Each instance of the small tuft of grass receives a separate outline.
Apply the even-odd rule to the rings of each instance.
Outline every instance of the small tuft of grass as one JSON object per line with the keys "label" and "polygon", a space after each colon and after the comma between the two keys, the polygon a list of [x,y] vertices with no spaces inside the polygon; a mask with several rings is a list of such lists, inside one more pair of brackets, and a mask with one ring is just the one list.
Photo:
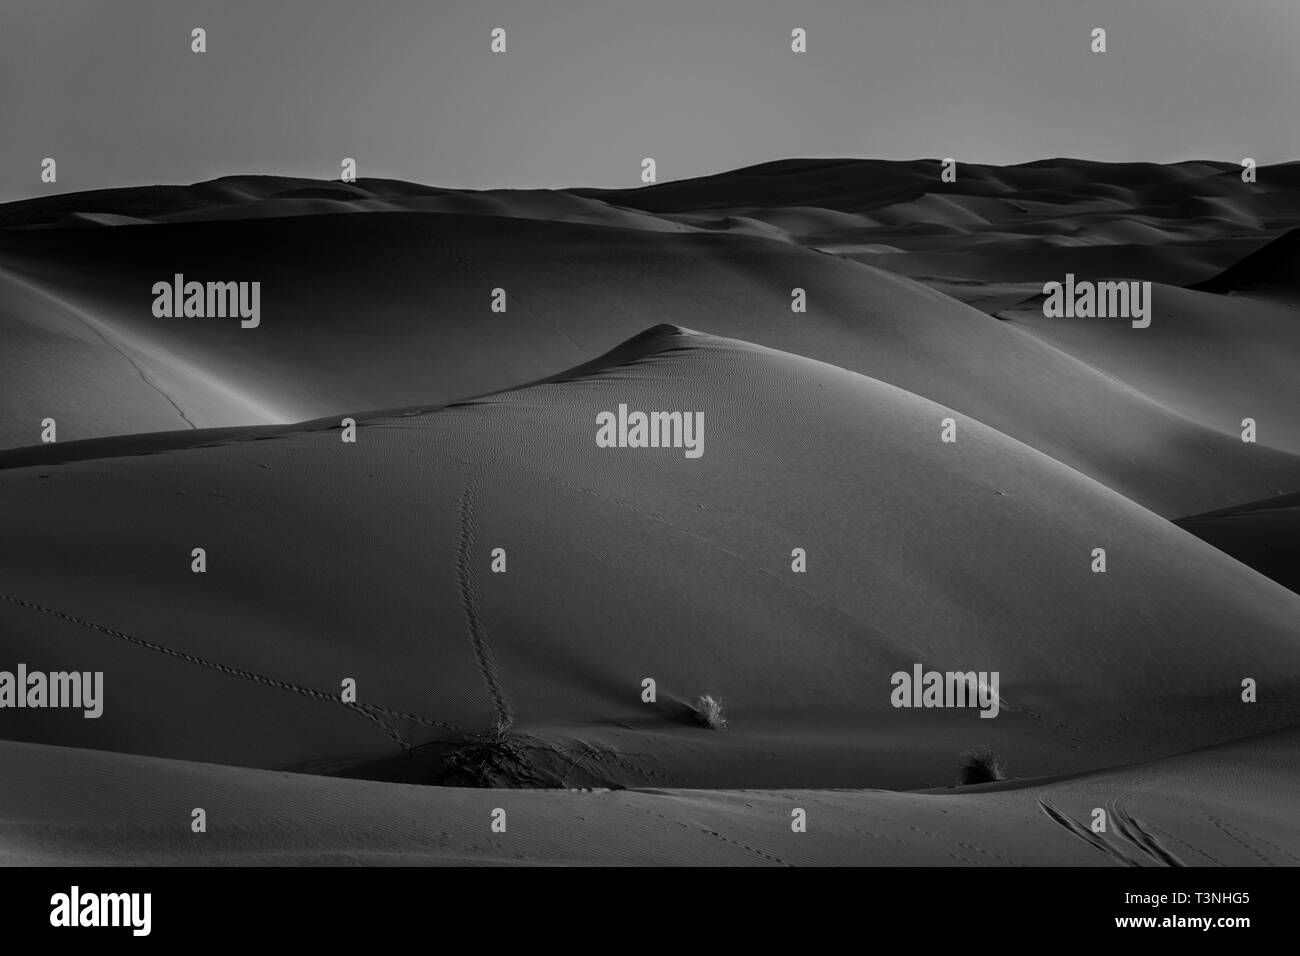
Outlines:
{"label": "small tuft of grass", "polygon": [[715,730],[723,730],[728,728],[728,722],[724,714],[722,701],[709,695],[701,695],[697,699],[693,709],[696,718],[700,725]]}
{"label": "small tuft of grass", "polygon": [[963,786],[1006,780],[1006,770],[1002,761],[989,747],[981,745],[961,753],[962,762],[960,782]]}

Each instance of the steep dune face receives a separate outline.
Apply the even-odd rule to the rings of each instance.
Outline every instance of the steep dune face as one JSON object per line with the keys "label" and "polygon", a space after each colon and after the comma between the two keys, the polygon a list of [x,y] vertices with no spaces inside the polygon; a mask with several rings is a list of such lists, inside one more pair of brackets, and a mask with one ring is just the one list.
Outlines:
{"label": "steep dune face", "polygon": [[1177,519],[1176,524],[1293,591],[1300,592],[1300,494],[1294,494],[1214,512]]}
{"label": "steep dune face", "polygon": [[[388,213],[314,216],[73,230],[13,230],[0,234],[0,261],[32,287],[59,298],[111,330],[142,371],[113,358],[103,372],[124,395],[153,382],[191,422],[216,427],[288,422],[355,409],[435,404],[513,386],[588,359],[642,329],[648,314],[828,362],[889,382],[997,428],[1169,517],[1280,494],[1300,483],[1300,460],[1278,448],[1248,448],[1172,402],[1167,407],[1014,327],[909,280],[783,241],[731,233],[678,235],[603,226],[474,215]],[[192,279],[262,280],[262,324],[251,330],[230,319],[154,318],[150,287],[178,273]],[[109,425],[60,398],[64,378],[52,358],[21,368],[0,387],[38,410],[58,405],[63,438],[95,437]],[[202,372],[212,387],[188,387],[169,371],[179,362]],[[8,427],[11,444],[33,444],[31,424],[22,419]],[[807,313],[791,312],[793,289],[805,290]],[[507,312],[492,312],[493,289],[504,289]]]}
{"label": "steep dune face", "polygon": [[1281,299],[1295,307],[1300,285],[1300,229],[1292,229],[1249,256],[1196,287],[1216,294],[1241,294],[1260,297]]}
{"label": "steep dune face", "polygon": [[[1295,722],[1300,715],[1300,598],[1068,467],[958,413],[956,444],[939,441],[946,409],[907,391],[829,365],[738,342],[661,326],[578,372],[431,412],[364,419],[355,444],[342,443],[339,430],[317,428],[251,441],[0,471],[1,577],[0,621],[15,659],[37,668],[105,671],[107,701],[103,718],[6,712],[6,738],[265,767],[295,766],[386,776],[414,773],[399,745],[458,742],[501,721],[576,779],[594,783],[755,786],[931,786],[952,779],[955,752],[988,741],[1027,774],[1083,769],[1165,754]],[[925,669],[1000,672],[1002,704],[996,719],[965,709],[893,708],[891,673]],[[623,404],[632,410],[703,412],[703,455],[692,459],[683,448],[598,448],[596,417]],[[723,699],[732,729],[712,732],[689,722],[687,707],[701,693]],[[1255,706],[1240,703],[1240,680],[1267,674],[1268,694]],[[359,707],[336,700],[345,678],[356,680]],[[192,548],[206,548],[208,572],[191,573]],[[1108,551],[1107,573],[1089,570],[1097,547]],[[642,701],[643,679],[656,680],[657,702]],[[792,571],[793,550],[804,549],[807,572]],[[491,571],[497,547],[506,573]]]}

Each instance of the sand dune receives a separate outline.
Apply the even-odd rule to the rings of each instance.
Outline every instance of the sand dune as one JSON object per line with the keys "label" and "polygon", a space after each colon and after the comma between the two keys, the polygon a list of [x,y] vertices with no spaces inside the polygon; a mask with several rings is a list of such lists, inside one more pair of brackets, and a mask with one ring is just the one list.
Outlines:
{"label": "sand dune", "polygon": [[1137,331],[1121,320],[1043,317],[1041,294],[998,315],[1036,337],[1127,384],[1158,403],[1241,444],[1242,420],[1248,417],[1256,422],[1256,444],[1300,454],[1300,421],[1292,410],[1300,408],[1300,377],[1293,372],[1300,364],[1300,310],[1277,301],[1245,302],[1239,298],[1154,283],[1151,292],[1153,311],[1151,326]]}
{"label": "sand dune", "polygon": [[[162,226],[0,231],[0,268],[117,331],[142,371],[112,357],[97,373],[111,393],[136,394],[155,382],[189,421],[208,426],[248,426],[274,419],[286,423],[347,410],[436,404],[533,380],[601,353],[644,327],[653,315],[828,362],[889,382],[995,427],[1171,518],[1288,492],[1300,479],[1292,440],[1248,450],[1194,405],[1140,393],[1143,381],[1118,381],[1088,365],[1095,355],[1085,342],[1070,356],[918,283],[779,239],[723,231],[674,234],[609,226],[486,215],[396,212],[177,223]],[[21,394],[30,414],[5,419],[0,436],[10,446],[34,444],[45,409],[56,408],[63,440],[185,425],[164,407],[129,430],[70,401],[54,348],[6,377],[0,395]],[[178,272],[199,278],[265,278],[262,326],[247,331],[231,320],[153,318],[150,287]],[[178,362],[203,371],[210,386],[185,392],[168,370]],[[808,313],[790,312],[791,288],[807,292]],[[490,311],[492,289],[508,291],[508,312]],[[157,363],[139,355],[143,342],[163,355]],[[221,193],[247,196],[252,187],[242,181]],[[22,320],[40,329],[46,320],[35,314]]]}
{"label": "sand dune", "polygon": [[[801,357],[663,326],[572,374],[433,411],[365,419],[355,446],[318,427],[258,440],[4,470],[1,618],[15,659],[105,671],[109,687],[131,697],[98,720],[12,712],[8,738],[271,768],[300,766],[381,777],[434,773],[442,746],[411,762],[384,727],[413,744],[457,742],[505,717],[541,756],[541,773],[588,785],[777,786],[933,786],[952,780],[956,752],[989,741],[1027,774],[1087,769],[1166,754],[1300,721],[1299,598],[1098,483],[964,416],[955,446],[938,440],[944,408],[887,384]],[[1001,672],[1005,711],[994,721],[968,711],[896,710],[886,675],[913,666]],[[703,410],[706,453],[596,448],[595,414],[619,406]],[[721,734],[692,726],[684,706],[706,692],[726,700],[734,728]],[[327,699],[351,676],[375,711],[362,713]],[[1242,705],[1240,679],[1268,674],[1267,703]],[[190,548],[207,548],[209,572],[190,573]],[[658,680],[660,704],[641,703],[642,678]],[[488,572],[493,547],[506,548],[510,571]],[[1092,548],[1109,551],[1108,574],[1090,572]],[[809,573],[790,572],[794,547],[807,549]],[[150,519],[163,501],[170,519],[163,528]]]}
{"label": "sand dune", "polygon": [[274,399],[227,379],[218,363],[205,361],[203,356],[186,357],[162,345],[148,330],[113,321],[102,309],[85,309],[14,272],[0,268],[0,331],[7,345],[0,357],[0,376],[7,413],[0,434],[11,444],[33,444],[39,437],[43,418],[55,418],[64,440],[102,434],[120,434],[153,429],[202,428],[237,422],[252,425],[284,421],[287,413]]}
{"label": "sand dune", "polygon": [[[754,218],[779,217],[789,221],[788,206],[816,207],[820,216],[803,215],[804,229],[786,229],[795,241],[849,255],[858,247],[863,261],[910,275],[1018,281],[1042,271],[1093,275],[1120,274],[1179,284],[1207,279],[1300,220],[1300,163],[1261,168],[1256,184],[1241,183],[1240,168],[1226,163],[1115,164],[1055,159],[1002,168],[959,163],[956,183],[940,181],[938,161],[786,160],[716,175],[633,190],[576,190],[579,194],[673,218],[706,210],[738,207]],[[879,261],[866,249],[882,243],[904,247],[906,254]],[[975,257],[967,256],[972,240],[988,234],[996,241]],[[1080,250],[1079,245],[1114,248]],[[918,234],[933,240],[917,244]]]}
{"label": "sand dune", "polygon": [[[0,665],[105,672],[105,713],[0,710],[0,863],[555,863],[1252,865],[1300,862],[1300,833],[1289,813],[1300,712],[1300,596],[1295,541],[1300,470],[1294,259],[1300,227],[1300,163],[1261,168],[1254,185],[1227,163],[960,165],[957,183],[941,182],[936,161],[790,160],[648,188],[467,191],[378,179],[347,183],[262,175],[55,196],[0,206]],[[1066,275],[1153,282],[1154,322],[1044,318],[1041,287]],[[999,712],[892,707],[890,674],[916,666],[1000,674]],[[180,273],[193,280],[261,282],[261,323],[245,330],[237,318],[155,318],[152,285]],[[703,451],[598,447],[596,415],[620,408],[703,413]],[[1018,781],[955,789],[961,751],[988,744]],[[693,707],[700,694],[722,699],[728,728],[703,727]],[[202,839],[187,830],[191,808],[206,805],[213,826]],[[510,836],[488,831],[491,808],[509,808]],[[1092,808],[1107,808],[1110,834],[1088,831]],[[808,833],[789,831],[794,806],[809,810]],[[58,443],[39,444],[43,419],[58,421]],[[341,441],[345,414],[360,422],[355,444]],[[206,549],[207,572],[191,573],[193,548]],[[945,418],[957,422],[956,444],[939,440]]]}

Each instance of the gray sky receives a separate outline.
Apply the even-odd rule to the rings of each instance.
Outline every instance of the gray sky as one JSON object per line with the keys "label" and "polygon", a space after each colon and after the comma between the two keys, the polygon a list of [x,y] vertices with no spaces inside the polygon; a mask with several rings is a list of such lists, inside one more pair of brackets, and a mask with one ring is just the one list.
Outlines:
{"label": "gray sky", "polygon": [[[642,156],[655,156],[661,182],[792,156],[929,157],[1004,164],[1061,155],[1107,160],[1255,159],[1264,164],[1299,158],[1300,0],[729,0],[92,0],[0,0],[0,200],[107,186],[189,182],[243,172],[337,178],[345,155],[358,159],[358,173],[458,187],[635,186]],[[40,160],[49,155],[58,161],[58,184],[39,182]],[[1109,52],[1090,53],[1090,29],[1107,28]],[[190,53],[190,29],[208,29],[208,53]],[[491,54],[489,31],[507,29],[508,53]],[[807,29],[809,52],[790,52],[790,30]]]}

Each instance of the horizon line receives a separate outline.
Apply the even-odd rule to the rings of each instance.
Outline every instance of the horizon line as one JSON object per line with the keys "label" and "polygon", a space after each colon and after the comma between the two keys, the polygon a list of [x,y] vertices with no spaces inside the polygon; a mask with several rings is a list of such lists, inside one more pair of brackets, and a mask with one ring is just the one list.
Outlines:
{"label": "horizon line", "polygon": [[[625,192],[710,179],[786,163],[853,162],[904,165],[920,163],[942,163],[943,157],[915,157],[907,159],[890,159],[860,156],[789,156],[742,166],[652,183],[637,183],[624,186],[552,185],[548,186],[510,185],[468,187],[444,185],[433,182],[389,176],[360,176],[350,183],[338,178],[327,178],[285,173],[235,172],[189,182],[161,182],[98,186],[59,192],[51,192],[0,201],[0,207],[16,204],[83,194],[156,188],[190,188],[220,181],[247,178],[290,179],[344,185],[354,185],[365,181],[396,182],[466,193],[512,191],[572,192],[577,190],[603,192]],[[1047,164],[1084,164],[1096,166],[1147,166],[1172,167],[1196,164],[1240,168],[1242,161],[1202,158],[1190,158],[1165,162],[1145,160],[1111,160],[1089,159],[1082,156],[1051,156],[1014,163],[999,163],[964,161],[954,157],[959,165],[998,169],[1010,169]],[[1269,163],[1256,163],[1256,169],[1268,169],[1300,163],[1298,157]]]}

